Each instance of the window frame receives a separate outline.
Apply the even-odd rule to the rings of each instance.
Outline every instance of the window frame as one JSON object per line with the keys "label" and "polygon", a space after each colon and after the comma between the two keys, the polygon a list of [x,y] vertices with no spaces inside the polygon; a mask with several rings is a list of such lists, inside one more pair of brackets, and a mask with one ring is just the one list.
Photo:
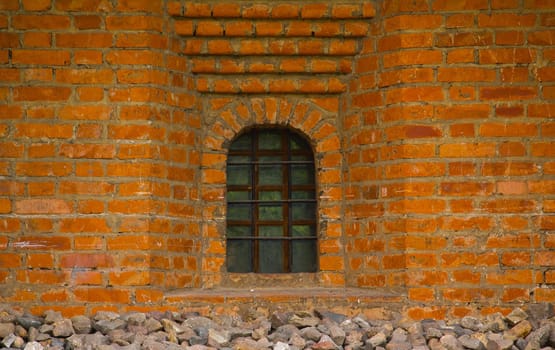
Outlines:
{"label": "window frame", "polygon": [[[230,144],[226,166],[227,179],[226,190],[226,249],[228,253],[226,257],[226,270],[231,273],[314,273],[318,271],[318,209],[315,160],[313,149],[307,139],[299,133],[289,128],[281,127],[267,127],[255,126],[238,135]],[[282,242],[281,253],[282,267],[278,270],[265,271],[260,265],[261,243],[273,240]],[[249,269],[235,269],[236,266],[230,266],[232,258],[229,253],[231,242],[250,241],[250,264]],[[309,267],[297,271],[293,261],[293,251],[294,241],[307,241],[312,242],[308,248],[311,252]],[[263,166],[281,166],[281,181],[277,184],[260,184],[260,173]],[[281,219],[275,220],[260,218],[260,208],[267,204],[277,206],[277,202],[282,207]],[[249,179],[247,184],[238,184],[228,181],[232,178],[230,170],[236,167],[249,167]],[[276,136],[279,132],[281,146],[277,149],[267,149],[261,148],[260,136],[265,133]],[[236,205],[248,206],[250,213],[248,220],[232,220],[230,216],[231,208]],[[305,166],[308,181],[304,184],[294,184],[292,174],[294,166]],[[295,205],[303,204],[314,207],[310,218],[295,218],[293,210]],[[260,227],[281,226],[283,235],[274,237],[261,236]],[[246,227],[250,227],[250,235],[229,236],[230,227]],[[310,234],[305,236],[294,236],[293,231],[293,225],[306,226]],[[280,193],[280,199],[261,199],[261,192],[268,192]],[[245,192],[249,194],[248,199],[230,199],[230,192]],[[249,142],[248,149],[236,149],[237,142],[242,142],[246,138]],[[294,198],[293,192],[299,192],[309,193],[308,198]],[[299,142],[301,147],[293,150],[293,142]],[[273,161],[264,160],[260,157],[276,157]],[[243,157],[248,160],[238,161],[233,159]],[[294,160],[303,156],[304,160]]]}

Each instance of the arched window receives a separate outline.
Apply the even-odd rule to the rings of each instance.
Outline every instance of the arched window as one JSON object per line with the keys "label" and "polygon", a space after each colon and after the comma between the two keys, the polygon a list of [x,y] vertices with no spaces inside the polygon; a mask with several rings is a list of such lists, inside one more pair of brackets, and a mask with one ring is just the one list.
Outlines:
{"label": "arched window", "polygon": [[282,128],[254,128],[242,134],[232,142],[229,151],[227,165],[227,228],[226,232],[227,250],[227,271],[232,272],[282,273],[293,272],[315,272],[317,268],[317,259],[316,215],[317,211],[314,158],[310,145],[304,138],[290,129]]}

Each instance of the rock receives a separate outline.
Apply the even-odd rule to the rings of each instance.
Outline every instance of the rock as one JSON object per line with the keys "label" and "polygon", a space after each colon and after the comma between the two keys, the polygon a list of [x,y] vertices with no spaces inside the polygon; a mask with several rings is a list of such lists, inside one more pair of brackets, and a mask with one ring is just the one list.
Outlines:
{"label": "rock", "polygon": [[345,331],[335,322],[329,319],[324,319],[322,324],[326,326],[328,330],[328,334],[335,344],[341,346],[343,345],[345,341],[346,335]]}
{"label": "rock", "polygon": [[41,318],[35,316],[29,315],[24,315],[16,318],[16,322],[23,327],[28,330],[32,327],[36,328],[38,329],[42,324],[43,323]]}
{"label": "rock", "polygon": [[124,320],[117,318],[115,319],[104,319],[97,321],[93,324],[93,328],[105,335],[112,331],[116,329],[122,329],[126,328],[127,324]]}
{"label": "rock", "polygon": [[554,317],[554,313],[553,304],[549,303],[532,303],[527,305],[527,309],[526,312],[529,316],[529,320],[534,326],[534,328],[538,328],[541,320],[548,319]]}
{"label": "rock", "polygon": [[461,326],[465,328],[473,331],[477,331],[481,329],[483,325],[477,318],[470,316],[466,316],[461,319]]}
{"label": "rock", "polygon": [[44,317],[44,323],[48,324],[52,324],[63,320],[62,314],[58,311],[49,310],[45,312]]}
{"label": "rock", "polygon": [[27,343],[25,347],[24,346],[24,350],[44,350],[44,347],[39,343],[35,341]]}
{"label": "rock", "polygon": [[528,314],[518,307],[514,309],[506,316],[507,321],[513,326],[522,321],[527,319],[528,318]]}
{"label": "rock", "polygon": [[514,341],[519,338],[524,338],[528,336],[528,335],[532,330],[532,325],[529,321],[525,320],[522,320],[513,327],[510,329],[504,332],[504,337]]}
{"label": "rock", "polygon": [[74,332],[71,320],[67,319],[61,319],[56,321],[53,325],[54,326],[52,335],[55,337],[61,337],[66,338],[74,334]]}
{"label": "rock", "polygon": [[320,320],[316,317],[309,315],[305,314],[301,315],[294,314],[290,317],[289,322],[289,324],[293,325],[299,328],[312,327],[316,326],[319,324]]}
{"label": "rock", "polygon": [[452,335],[448,334],[441,337],[439,340],[441,344],[445,349],[450,350],[464,350],[464,348],[457,338]]}
{"label": "rock", "polygon": [[289,344],[278,341],[275,345],[274,344],[273,350],[289,350],[290,348]]}
{"label": "rock", "polygon": [[306,345],[307,341],[299,334],[297,333],[293,333],[289,341],[291,345],[299,349],[304,349]]}
{"label": "rock", "polygon": [[150,318],[145,321],[144,325],[146,329],[149,334],[155,332],[159,331],[163,329],[163,325],[157,320],[153,318]]}
{"label": "rock", "polygon": [[229,346],[230,339],[229,332],[224,330],[217,330],[211,327],[208,331],[208,345],[213,347],[220,348],[225,346]]}
{"label": "rock", "polygon": [[15,325],[12,323],[0,323],[0,338],[4,338],[11,334],[15,332]]}
{"label": "rock", "polygon": [[374,347],[385,345],[387,341],[387,337],[383,332],[379,332],[379,333],[375,335],[369,339],[369,343]]}
{"label": "rock", "polygon": [[92,324],[91,320],[87,317],[81,315],[79,316],[75,316],[71,318],[72,326],[76,334],[87,334],[91,332],[92,328]]}
{"label": "rock", "polygon": [[525,348],[525,350],[533,350],[540,349],[546,345],[550,337],[551,328],[549,325],[545,325],[530,333],[526,338],[528,343]]}
{"label": "rock", "polygon": [[280,341],[289,343],[289,340],[294,333],[300,333],[299,329],[293,325],[288,324],[279,327],[272,333],[268,336],[268,339],[273,342],[274,342]]}
{"label": "rock", "polygon": [[147,317],[144,313],[135,312],[124,315],[122,318],[125,321],[129,323],[127,324],[134,325],[141,325],[145,322]]}
{"label": "rock", "polygon": [[338,324],[340,324],[346,320],[348,319],[346,315],[341,314],[328,311],[324,311],[316,309],[315,314],[322,319],[328,319],[333,321]]}
{"label": "rock", "polygon": [[15,334],[12,333],[4,337],[0,343],[6,347],[6,348],[10,348],[11,346],[15,341],[17,337]]}
{"label": "rock", "polygon": [[485,346],[481,341],[476,338],[469,335],[463,335],[458,338],[459,342],[463,345],[463,347],[474,350],[486,350]]}
{"label": "rock", "polygon": [[312,345],[312,349],[317,350],[335,350],[341,348],[327,335],[323,334],[319,341],[316,344]]}
{"label": "rock", "polygon": [[321,338],[322,334],[316,327],[307,327],[300,330],[300,334],[301,334],[303,338],[317,342]]}

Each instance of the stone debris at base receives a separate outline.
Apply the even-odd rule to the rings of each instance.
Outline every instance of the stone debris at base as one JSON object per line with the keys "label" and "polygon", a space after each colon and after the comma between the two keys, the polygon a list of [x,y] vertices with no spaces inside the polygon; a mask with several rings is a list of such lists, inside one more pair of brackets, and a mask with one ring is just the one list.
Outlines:
{"label": "stone debris at base", "polygon": [[182,349],[199,350],[222,349],[247,350],[299,350],[303,349],[326,350],[348,349],[375,350],[465,350],[544,350],[555,349],[555,320],[552,304],[533,304],[524,309],[516,308],[506,316],[498,313],[479,318],[470,316],[448,321],[436,320],[409,321],[397,319],[387,320],[369,320],[363,315],[352,317],[333,312],[318,310],[311,312],[275,312],[268,317],[255,314],[245,317],[222,315],[209,318],[194,312],[133,312],[122,314],[111,312],[99,312],[92,318],[81,316],[65,318],[57,311],[48,311],[40,317],[14,310],[8,307],[0,309],[0,348],[32,350],[69,350],[73,349],[96,350],[144,350]]}

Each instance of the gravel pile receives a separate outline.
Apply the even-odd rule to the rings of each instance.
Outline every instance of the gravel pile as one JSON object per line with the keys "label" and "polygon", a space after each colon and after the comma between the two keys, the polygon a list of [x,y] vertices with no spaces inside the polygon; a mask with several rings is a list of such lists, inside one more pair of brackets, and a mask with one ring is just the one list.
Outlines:
{"label": "gravel pile", "polygon": [[307,312],[275,312],[269,317],[261,316],[246,320],[230,316],[204,317],[194,313],[159,312],[118,314],[111,312],[100,312],[91,318],[80,316],[65,319],[59,312],[49,311],[39,317],[7,309],[0,310],[0,347],[6,348],[32,350],[49,349],[96,349],[101,350],[130,349],[189,349],[193,350],[218,349],[235,349],[239,350],[264,349],[280,350],[309,349],[331,350],[340,349],[381,349],[385,350],[426,349],[444,349],[517,350],[552,349],[555,345],[555,322],[552,305],[540,304],[528,308],[526,312],[517,307],[509,315],[493,314],[484,318],[466,317],[448,322],[432,320],[412,321],[370,320],[361,315],[349,318],[341,314],[323,311]]}

